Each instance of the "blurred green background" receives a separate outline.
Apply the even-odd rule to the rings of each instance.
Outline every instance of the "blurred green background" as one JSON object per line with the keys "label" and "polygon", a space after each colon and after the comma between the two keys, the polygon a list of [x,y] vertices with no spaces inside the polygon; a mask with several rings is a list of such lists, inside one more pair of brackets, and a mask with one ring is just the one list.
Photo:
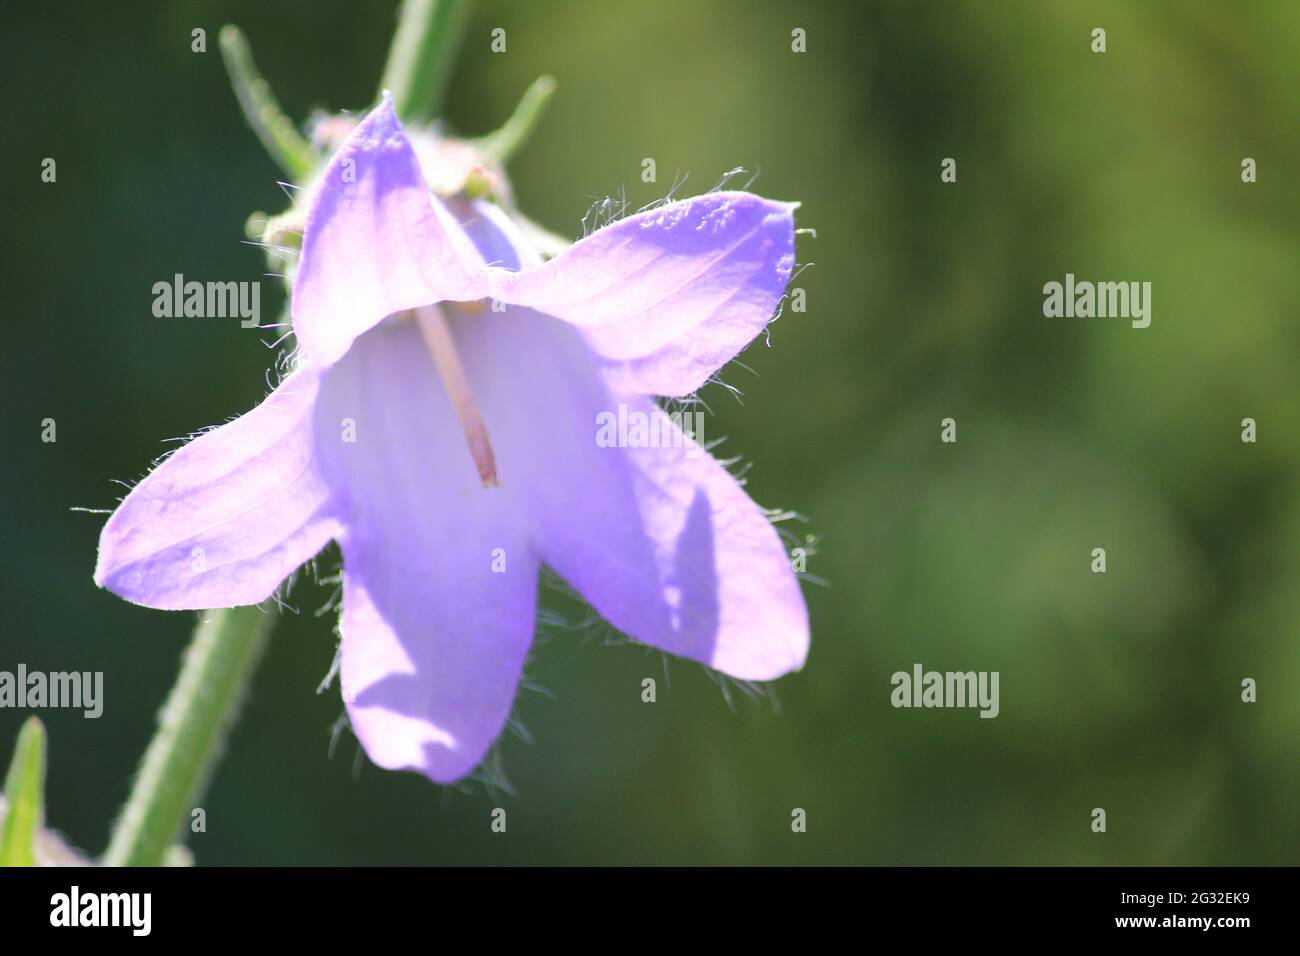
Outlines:
{"label": "blurred green background", "polygon": [[[802,511],[821,541],[807,569],[831,586],[806,586],[815,640],[806,670],[775,685],[777,704],[734,695],[734,712],[702,667],[674,660],[667,690],[660,654],[557,633],[536,652],[515,709],[532,742],[508,735],[500,754],[514,797],[474,783],[453,791],[361,762],[350,734],[328,753],[340,697],[315,692],[335,653],[325,586],[300,584],[207,796],[208,831],[189,840],[199,864],[522,863],[1297,864],[1300,618],[1300,310],[1296,295],[1300,154],[1300,6],[1293,2],[893,3],[666,2],[639,4],[482,2],[469,27],[447,108],[451,125],[470,135],[495,128],[536,75],[553,73],[560,89],[539,132],[511,166],[520,206],[535,219],[571,237],[592,200],[624,190],[634,207],[663,196],[677,171],[699,192],[736,164],[761,171],[755,191],[799,201],[807,313],[787,313],[726,378],[746,391],[743,407],[712,386],[710,433],[754,461],[748,488],[759,502]],[[244,411],[262,398],[272,353],[236,321],[155,320],[151,285],[178,272],[200,279],[257,280],[266,269],[260,251],[240,243],[249,212],[283,208],[278,172],[245,126],[216,50],[219,26],[237,22],[287,110],[366,109],[384,62],[394,3],[34,3],[10,8],[0,47],[9,105],[4,148],[6,331],[4,354],[0,669],[104,670],[106,706],[101,720],[49,711],[48,821],[76,845],[98,854],[176,670],[193,616],[139,609],[95,588],[90,578],[102,517],[68,510],[109,507],[173,437]],[[891,709],[889,676],[913,665],[1001,672],[1001,712]],[[1043,318],[1041,286],[1065,276],[1153,282],[1153,324]],[[0,710],[0,761],[6,762],[24,713]],[[283,301],[271,280],[262,287],[265,322]],[[642,677],[661,678],[657,704],[640,702]],[[508,835],[488,831],[494,806],[509,810]],[[1108,574],[1089,573],[1091,548],[1107,548]],[[941,418],[957,419],[957,445],[939,443]],[[958,183],[940,184],[940,160],[958,159]],[[489,53],[489,31],[507,29],[508,52]],[[57,158],[57,184],[38,181],[44,156]],[[659,183],[640,182],[642,157],[656,158]],[[1240,702],[1242,678],[1258,680],[1259,703]],[[190,52],[192,28],[208,29],[208,53]],[[1090,832],[1091,808],[1107,809],[1108,833]],[[1258,160],[1258,183],[1240,182],[1244,156]],[[1245,416],[1258,420],[1259,443],[1240,442]],[[1089,51],[1096,26],[1108,29],[1108,53]],[[807,54],[790,52],[792,28],[807,30]],[[57,444],[39,441],[44,417],[57,419]],[[807,833],[790,832],[793,807],[807,809]]]}

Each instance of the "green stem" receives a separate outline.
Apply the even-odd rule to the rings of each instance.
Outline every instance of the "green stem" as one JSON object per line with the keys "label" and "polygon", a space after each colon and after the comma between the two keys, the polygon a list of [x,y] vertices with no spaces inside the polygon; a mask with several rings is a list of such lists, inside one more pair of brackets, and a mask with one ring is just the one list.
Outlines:
{"label": "green stem", "polygon": [[432,119],[438,111],[469,11],[469,0],[404,0],[380,86],[393,94],[397,114],[403,121],[422,121]]}
{"label": "green stem", "polygon": [[211,611],[209,619],[200,623],[185,653],[180,674],[160,714],[158,728],[145,753],[130,794],[114,826],[104,863],[115,866],[161,866],[203,789],[224,746],[224,742],[276,615],[253,606]]}
{"label": "green stem", "polygon": [[315,169],[317,159],[309,143],[298,132],[292,121],[284,114],[265,80],[256,69],[248,43],[237,26],[227,24],[220,31],[220,49],[234,90],[247,120],[269,154],[285,173],[299,183],[305,182]]}

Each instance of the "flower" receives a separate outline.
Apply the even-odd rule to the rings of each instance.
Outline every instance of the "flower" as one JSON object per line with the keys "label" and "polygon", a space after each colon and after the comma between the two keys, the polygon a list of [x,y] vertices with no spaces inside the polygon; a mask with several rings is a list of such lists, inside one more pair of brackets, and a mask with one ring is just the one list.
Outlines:
{"label": "flower", "polygon": [[539,565],[545,562],[611,624],[638,641],[746,680],[769,680],[803,666],[809,641],[806,608],[788,557],[772,524],[723,467],[689,440],[652,447],[603,447],[595,441],[598,417],[622,406],[657,419],[665,435],[677,428],[652,398],[690,395],[765,328],[784,291],[793,263],[793,206],[741,192],[718,192],[672,203],[609,224],[544,263],[498,204],[431,194],[414,149],[386,97],[350,134],[321,176],[307,214],[290,306],[298,345],[296,366],[257,408],[181,447],[134,488],[108,520],[100,540],[95,582],[131,602],[163,610],[225,607],[259,603],[333,538],[342,548],[341,687],[353,728],[371,759],[384,768],[412,768],[439,782],[453,782],[473,770],[504,726],[534,633]]}

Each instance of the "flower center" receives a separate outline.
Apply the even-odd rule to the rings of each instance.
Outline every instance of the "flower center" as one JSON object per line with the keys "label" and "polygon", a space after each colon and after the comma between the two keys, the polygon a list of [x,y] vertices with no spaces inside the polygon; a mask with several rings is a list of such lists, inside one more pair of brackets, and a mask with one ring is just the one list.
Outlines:
{"label": "flower center", "polygon": [[462,425],[468,446],[484,488],[499,486],[494,455],[483,420],[476,403],[447,319],[437,305],[417,308],[413,312],[419,329]]}

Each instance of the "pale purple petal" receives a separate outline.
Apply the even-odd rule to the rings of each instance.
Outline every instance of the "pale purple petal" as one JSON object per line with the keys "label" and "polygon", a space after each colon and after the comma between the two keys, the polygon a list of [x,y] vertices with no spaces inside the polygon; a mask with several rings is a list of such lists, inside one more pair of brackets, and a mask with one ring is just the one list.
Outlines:
{"label": "pale purple petal", "polygon": [[743,192],[716,192],[680,201],[617,222],[587,237],[541,267],[511,275],[493,271],[490,277],[494,297],[566,320],[582,328],[589,346],[609,362],[605,375],[614,388],[621,391],[670,396],[688,395],[749,344],[771,319],[783,295],[794,265],[794,204],[776,202]]}
{"label": "pale purple petal", "polygon": [[661,447],[599,448],[590,443],[584,456],[576,448],[565,464],[588,480],[578,496],[571,487],[548,487],[559,508],[548,511],[541,556],[614,626],[651,646],[705,663],[735,678],[750,680],[770,680],[803,666],[809,648],[809,627],[804,600],[788,554],[770,521],[722,466],[680,431],[651,400],[628,400],[626,411],[658,420]]}
{"label": "pale purple petal", "polygon": [[[740,679],[770,680],[803,665],[809,642],[807,611],[790,561],[773,526],[732,477],[707,452],[685,439],[679,447],[597,447],[597,414],[625,406],[627,413],[657,417],[662,435],[676,435],[676,428],[649,398],[613,395],[605,386],[574,330],[539,314],[510,326],[510,316],[489,316],[467,327],[466,342],[482,337],[481,349],[467,344],[477,385],[499,405],[515,404],[510,427],[493,432],[500,456],[530,462],[522,475],[501,466],[501,482],[525,481],[542,560],[563,577],[612,625],[646,644],[702,662]],[[519,387],[518,369],[530,368],[526,390]],[[497,361],[473,363],[490,348]],[[495,409],[484,409],[491,424]]]}
{"label": "pale purple petal", "polygon": [[[506,311],[456,319],[458,339],[495,446],[503,489],[522,485],[539,554],[614,626],[646,644],[703,662],[739,679],[768,680],[803,666],[809,643],[807,611],[791,562],[772,524],[725,469],[670,422],[654,402],[642,395],[618,393],[608,385],[607,366],[592,353],[578,328],[515,305]],[[598,447],[597,415],[618,413],[621,404],[625,414],[655,419],[660,447]],[[493,209],[479,206],[465,227],[485,256],[516,264],[510,245],[521,241]],[[523,247],[517,255],[527,264],[532,255]]]}
{"label": "pale purple petal", "polygon": [[[505,724],[534,631],[538,563],[528,543],[527,521],[520,508],[521,461],[502,455],[515,480],[501,488],[483,488],[442,384],[412,320],[389,321],[358,338],[349,353],[328,372],[317,412],[318,439],[330,478],[339,490],[347,525],[343,538],[342,690],[352,725],[371,759],[384,768],[412,768],[442,783],[457,780],[475,767]],[[353,424],[352,442],[341,440],[341,421]]]}
{"label": "pale purple petal", "polygon": [[254,604],[267,599],[286,577],[336,535],[331,492],[318,471],[313,445],[312,410],[319,382],[313,374],[300,372],[290,376],[260,405],[238,419],[204,434],[176,451],[132,490],[107,522],[101,534],[95,583],[134,603],[161,609],[196,609]]}
{"label": "pale purple petal", "polygon": [[429,193],[415,153],[386,97],[353,131],[325,169],[306,220],[301,257],[292,294],[292,319],[305,364],[323,368],[342,356],[354,339],[391,313],[444,300],[471,300],[484,296],[484,263],[440,201]]}

